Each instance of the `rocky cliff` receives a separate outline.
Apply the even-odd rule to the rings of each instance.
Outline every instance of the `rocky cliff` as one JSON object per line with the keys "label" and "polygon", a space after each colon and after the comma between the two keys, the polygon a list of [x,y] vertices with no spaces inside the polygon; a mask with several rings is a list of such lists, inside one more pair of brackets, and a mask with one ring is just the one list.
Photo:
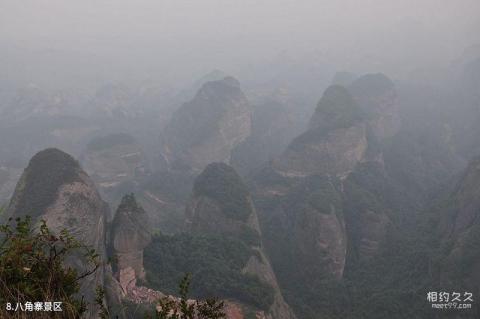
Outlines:
{"label": "rocky cliff", "polygon": [[480,278],[477,271],[480,264],[480,255],[477,248],[480,243],[480,224],[479,220],[480,204],[480,158],[475,158],[468,166],[450,193],[443,197],[432,210],[431,218],[429,221],[430,225],[437,225],[435,236],[442,244],[445,261],[442,265],[441,272],[441,281],[447,285],[476,291],[480,284]]}
{"label": "rocky cliff", "polygon": [[205,83],[190,102],[184,103],[174,114],[164,133],[164,139],[162,147],[162,156],[169,167],[188,167],[198,171],[203,170],[208,163],[215,162],[229,162],[232,149],[250,135],[251,127],[251,108],[236,79],[228,77],[222,80]]}
{"label": "rocky cliff", "polygon": [[307,131],[292,141],[285,152],[273,163],[275,169],[285,175],[294,176],[306,176],[314,174],[324,174],[343,175],[353,170],[358,162],[364,160],[368,146],[367,135],[367,127],[361,110],[345,87],[334,85],[327,89],[320,100],[312,117]]}
{"label": "rocky cliff", "polygon": [[195,180],[194,190],[187,209],[188,219],[185,226],[185,232],[172,235],[157,234],[145,250],[145,264],[148,285],[159,291],[175,295],[179,278],[186,272],[192,273],[192,297],[199,298],[217,296],[227,300],[227,308],[228,318],[245,318],[253,314],[261,318],[292,318],[293,314],[282,298],[273,272],[261,244],[258,222],[248,191],[240,178],[232,168],[223,163],[209,164],[204,172]]}
{"label": "rocky cliff", "polygon": [[[346,279],[346,272],[359,264],[367,264],[381,252],[392,224],[391,210],[400,201],[393,197],[402,198],[384,167],[383,146],[398,131],[395,92],[392,82],[380,75],[372,80],[367,76],[355,81],[348,88],[338,85],[332,85],[324,92],[310,121],[307,131],[293,140],[284,153],[256,173],[253,179],[254,199],[259,215],[265,247],[280,283],[288,292],[287,302],[292,303],[302,316],[311,316],[315,311],[306,308],[303,300],[304,290],[313,291],[317,300],[330,300],[322,291],[339,288],[338,283]],[[316,310],[322,312],[322,301],[305,302],[317,306]]]}
{"label": "rocky cliff", "polygon": [[260,246],[260,231],[257,218],[248,190],[233,168],[224,163],[214,163],[208,165],[202,173],[196,178],[193,189],[193,195],[190,200],[186,210],[186,226],[189,232],[198,233],[223,233],[237,237],[242,237],[247,236],[252,238],[254,246]]}
{"label": "rocky cliff", "polygon": [[218,234],[230,236],[240,239],[253,248],[254,252],[243,267],[242,272],[257,277],[263,282],[269,285],[274,291],[273,302],[269,309],[270,315],[274,318],[294,318],[293,313],[285,302],[279,288],[275,275],[263,250],[261,240],[261,234],[257,215],[248,191],[244,184],[233,168],[223,163],[214,163],[207,166],[205,170],[197,178],[194,185],[192,198],[188,206],[186,215],[187,219],[186,225],[190,232],[198,234]]}
{"label": "rocky cliff", "polygon": [[[9,217],[31,216],[35,223],[41,219],[45,220],[50,229],[55,232],[59,232],[63,229],[67,229],[79,241],[94,248],[102,260],[105,260],[105,225],[108,212],[108,206],[101,198],[90,178],[80,167],[77,161],[67,154],[57,149],[47,149],[38,153],[32,158],[19,181],[6,213]],[[94,304],[94,293],[96,286],[104,284],[105,271],[102,265],[93,276],[82,282],[81,292],[85,295],[87,303]],[[92,306],[88,315],[92,318],[96,316],[96,310]],[[74,266],[81,266],[81,256],[72,262]]]}
{"label": "rocky cliff", "polygon": [[125,294],[127,293],[129,284],[136,284],[129,282],[129,274],[133,271],[134,280],[145,280],[145,271],[143,265],[143,250],[151,242],[151,236],[147,214],[142,207],[138,205],[134,195],[130,194],[124,196],[117,210],[110,229],[111,243],[110,243],[115,262],[115,274]]}
{"label": "rocky cliff", "polygon": [[392,230],[392,212],[394,208],[398,208],[398,199],[403,197],[401,191],[388,176],[382,165],[376,162],[367,162],[359,165],[343,182],[343,199],[345,207],[345,222],[347,226],[348,245],[347,268],[359,262],[365,262],[372,259],[377,256],[382,249],[387,237],[387,232]]}

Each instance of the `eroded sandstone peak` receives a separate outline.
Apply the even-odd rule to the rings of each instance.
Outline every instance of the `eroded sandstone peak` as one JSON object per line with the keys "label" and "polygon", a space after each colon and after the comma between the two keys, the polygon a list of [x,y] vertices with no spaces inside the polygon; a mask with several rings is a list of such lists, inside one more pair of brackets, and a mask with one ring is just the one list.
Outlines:
{"label": "eroded sandstone peak", "polygon": [[252,109],[237,80],[231,77],[227,77],[222,80],[207,82],[199,90],[193,99],[180,107],[174,114],[165,131],[165,135],[162,147],[162,156],[170,167],[186,167],[200,171],[204,169],[206,165],[212,162],[229,162],[230,154],[232,149],[250,135]]}
{"label": "eroded sandstone peak", "polygon": [[[101,260],[105,259],[106,254],[105,247],[105,224],[109,209],[107,204],[102,200],[91,179],[81,168],[78,163],[72,156],[57,149],[45,149],[33,156],[19,181],[7,211],[7,216],[15,218],[29,215],[35,224],[44,219],[52,233],[59,233],[64,229],[82,243],[94,249],[99,255]],[[104,284],[105,270],[102,265],[92,276],[82,281],[80,290],[86,301],[95,306],[94,299],[95,287]],[[83,267],[84,261],[81,255],[70,261],[73,267]],[[93,306],[89,310],[88,318],[94,318],[96,311]]]}
{"label": "eroded sandstone peak", "polygon": [[303,177],[315,174],[321,174],[344,175],[353,170],[358,162],[364,160],[368,146],[367,135],[367,126],[362,111],[344,86],[334,85],[328,88],[323,95],[310,122],[308,130],[293,140],[286,150],[273,164],[276,170],[286,176],[292,176]]}
{"label": "eroded sandstone peak", "polygon": [[[136,201],[134,194],[128,194],[123,197],[114,217],[111,228],[112,244],[115,257],[117,272],[120,276],[126,269],[130,267],[134,270],[134,274],[136,278],[145,280],[145,272],[143,266],[143,249],[151,242],[151,233],[149,229],[149,223],[147,214],[141,206]],[[122,281],[120,277],[120,282]]]}

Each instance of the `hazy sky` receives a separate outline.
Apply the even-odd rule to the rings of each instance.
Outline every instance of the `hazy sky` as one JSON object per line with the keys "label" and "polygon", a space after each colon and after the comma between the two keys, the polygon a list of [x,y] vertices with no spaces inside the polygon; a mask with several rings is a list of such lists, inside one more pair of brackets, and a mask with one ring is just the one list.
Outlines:
{"label": "hazy sky", "polygon": [[467,46],[480,42],[480,0],[299,0],[171,0],[0,0],[0,48],[13,47],[22,50],[50,50],[69,51],[81,55],[93,55],[101,59],[107,58],[114,65],[127,65],[131,69],[155,69],[175,72],[173,66],[199,73],[212,68],[240,70],[246,65],[270,61],[281,52],[286,52],[294,58],[300,58],[307,52],[315,52],[322,59],[344,69],[361,68],[415,67],[427,63],[443,63],[460,55]]}

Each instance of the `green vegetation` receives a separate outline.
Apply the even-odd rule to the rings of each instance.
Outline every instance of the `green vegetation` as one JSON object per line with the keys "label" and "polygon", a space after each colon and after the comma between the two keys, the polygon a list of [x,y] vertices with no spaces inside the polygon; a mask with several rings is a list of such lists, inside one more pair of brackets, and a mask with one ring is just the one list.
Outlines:
{"label": "green vegetation", "polygon": [[160,235],[153,238],[153,242],[144,250],[144,262],[147,273],[147,280],[155,289],[174,294],[176,288],[176,284],[182,277],[184,273],[192,273],[192,293],[195,298],[203,298],[211,296],[219,296],[224,298],[237,300],[246,304],[265,310],[273,303],[273,291],[271,287],[263,283],[257,278],[246,274],[242,274],[242,270],[251,256],[256,255],[254,251],[242,241],[234,238],[221,236],[195,236],[187,234],[179,234],[171,236]]}
{"label": "green vegetation", "polygon": [[252,246],[257,246],[257,247],[261,246],[261,240],[260,235],[256,230],[251,227],[247,225],[242,225],[239,233],[237,236],[238,239],[242,241],[247,245],[251,247]]}
{"label": "green vegetation", "polygon": [[237,220],[246,221],[252,213],[251,207],[248,199],[249,193],[247,188],[239,176],[233,168],[223,163],[213,163],[208,165],[205,169],[197,178],[194,183],[193,191],[195,196],[205,196],[215,200],[219,203],[223,213],[228,217]]}
{"label": "green vegetation", "polygon": [[91,140],[87,145],[87,150],[92,151],[98,151],[110,148],[119,145],[125,145],[134,144],[136,141],[132,136],[125,133],[115,133],[117,134],[112,134],[105,136],[96,137]]}
{"label": "green vegetation", "polygon": [[62,185],[71,183],[80,180],[78,176],[80,170],[78,162],[69,155],[57,149],[48,149],[38,153],[32,158],[21,179],[17,187],[17,191],[16,195],[19,196],[15,210],[24,216],[28,215],[34,217],[38,216],[44,213],[45,209],[53,203],[56,198],[58,190]]}
{"label": "green vegetation", "polygon": [[[470,184],[466,187],[456,187],[445,192],[431,209],[427,210],[409,199],[413,190],[406,190],[389,178],[383,167],[377,163],[362,163],[343,182],[342,198],[338,199],[338,194],[322,191],[321,177],[310,177],[303,182],[291,186],[289,194],[272,200],[254,199],[261,216],[263,240],[286,300],[299,318],[329,318],[356,319],[451,318],[459,312],[446,311],[440,312],[432,310],[426,299],[427,291],[469,291],[477,295],[478,289],[474,276],[480,255],[477,247],[480,243],[480,224],[476,221],[465,231],[456,236],[444,236],[452,233],[459,210],[459,198],[476,200],[479,188]],[[328,202],[341,204],[347,225],[347,235],[349,239],[346,268],[342,280],[336,280],[325,273],[321,257],[310,256],[299,249],[291,229],[296,217],[303,212],[303,207],[311,206],[322,209],[328,207]],[[356,258],[355,252],[358,241],[356,225],[357,215],[363,211],[371,211],[388,216],[393,224],[387,229],[387,236],[380,247],[378,254],[369,259]],[[463,311],[458,318],[474,318],[477,309]],[[461,179],[478,183],[478,177]],[[312,196],[320,202],[309,200]],[[333,179],[332,186],[337,185]]]}
{"label": "green vegetation", "polygon": [[[99,257],[94,250],[87,247],[76,240],[64,229],[58,236],[51,232],[43,220],[38,229],[32,227],[30,217],[16,219],[13,226],[11,218],[8,223],[0,226],[0,303],[3,305],[0,310],[0,318],[28,318],[14,311],[17,303],[36,302],[61,302],[62,312],[35,312],[35,318],[79,319],[86,313],[88,305],[80,294],[80,282],[93,275],[100,265]],[[157,307],[153,310],[146,306],[140,307],[142,311],[141,317],[161,319],[218,319],[225,318],[224,307],[224,302],[211,298],[189,301],[190,275],[185,275],[180,280],[179,298],[164,297],[158,301]],[[95,304],[98,309],[98,317],[104,319],[114,318],[105,303],[105,290],[101,287],[97,287],[95,291]],[[70,266],[68,260],[73,259],[82,261],[82,272]],[[131,305],[125,309],[130,316],[138,318],[139,312],[128,311],[135,307]],[[9,303],[12,310],[7,309]]]}
{"label": "green vegetation", "polygon": [[[298,318],[329,318],[336,310],[346,307],[342,304],[345,300],[345,286],[326,271],[325,256],[307,251],[298,240],[298,235],[295,230],[299,231],[299,224],[308,223],[314,214],[332,214],[332,207],[338,216],[343,215],[342,199],[338,190],[338,181],[333,177],[316,175],[309,177],[295,184],[291,185],[289,193],[284,196],[270,200],[260,200],[256,199],[255,204],[260,203],[257,207],[266,214],[261,214],[263,239],[283,294],[290,306],[292,306]],[[267,215],[269,211],[277,214]],[[331,297],[336,296],[336,300]]]}
{"label": "green vegetation", "polygon": [[[86,310],[86,304],[82,297],[78,295],[81,280],[93,274],[99,266],[98,255],[92,250],[75,240],[67,231],[62,231],[58,236],[51,232],[43,220],[38,230],[31,227],[30,217],[23,219],[17,218],[13,227],[11,221],[7,224],[0,226],[0,237],[2,241],[0,245],[0,302],[2,306],[0,312],[0,317],[5,318],[13,315],[4,307],[10,302],[15,309],[16,303],[53,301],[62,303],[63,312],[38,314],[38,318],[79,318]],[[66,260],[73,257],[84,261],[84,268],[82,272],[66,265]]]}
{"label": "green vegetation", "polygon": [[167,297],[162,298],[158,303],[159,310],[155,312],[154,319],[219,319],[227,317],[223,311],[225,303],[214,298],[210,298],[203,300],[189,301],[188,295],[190,286],[190,275],[188,274],[181,279],[179,286],[179,299],[174,299]]}

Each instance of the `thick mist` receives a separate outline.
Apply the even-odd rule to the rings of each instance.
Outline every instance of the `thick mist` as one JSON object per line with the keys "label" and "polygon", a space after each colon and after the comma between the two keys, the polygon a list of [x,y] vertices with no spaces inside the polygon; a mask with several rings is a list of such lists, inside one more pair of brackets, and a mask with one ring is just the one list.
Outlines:
{"label": "thick mist", "polygon": [[150,81],[160,82],[174,86],[185,84],[214,69],[218,69],[244,80],[262,81],[274,77],[279,68],[291,65],[302,65],[309,68],[319,68],[330,75],[339,69],[362,73],[368,71],[385,72],[394,77],[404,77],[417,68],[444,68],[467,48],[479,42],[480,16],[480,3],[475,0],[445,1],[428,0],[388,1],[375,0],[353,1],[289,1],[285,0],[243,1],[208,0],[198,1],[160,1],[146,0],[136,1],[118,0],[92,1],[30,0],[24,1],[2,0],[0,4],[0,62],[3,71],[0,77],[21,83],[31,83],[55,87],[75,87],[80,84],[93,86],[112,81],[139,83]]}
{"label": "thick mist", "polygon": [[[44,220],[53,232],[41,233],[48,246],[33,245],[26,225],[17,228],[20,238],[3,225],[0,230],[0,294],[0,318],[11,318],[8,305],[46,300],[87,301],[88,316],[74,315],[74,319],[107,317],[143,319],[153,317],[191,317],[169,307],[181,281],[182,306],[186,298],[190,315],[207,319],[337,319],[478,318],[480,243],[480,0],[93,0],[0,0],[0,224],[30,215],[34,226]],[[84,269],[80,255],[68,256],[67,275],[49,274],[66,269],[46,254],[59,239],[63,243],[64,229],[89,248],[87,256],[99,256],[97,273],[65,289],[61,284],[73,277],[72,266]],[[225,317],[205,308],[199,312],[199,300],[212,297],[225,301]],[[473,300],[453,301],[455,291],[469,293]],[[191,295],[182,296],[191,278]],[[65,291],[75,295],[63,300]],[[59,298],[49,292],[59,290]]]}

